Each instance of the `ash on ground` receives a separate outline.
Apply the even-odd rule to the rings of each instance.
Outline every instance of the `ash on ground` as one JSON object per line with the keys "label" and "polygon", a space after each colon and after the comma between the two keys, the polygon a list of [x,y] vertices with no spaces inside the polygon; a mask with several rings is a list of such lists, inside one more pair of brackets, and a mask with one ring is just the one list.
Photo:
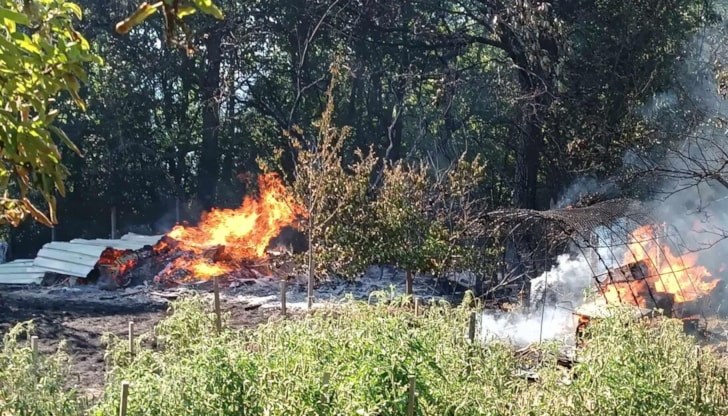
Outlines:
{"label": "ash on ground", "polygon": [[[211,280],[178,285],[173,287],[161,287],[149,281],[134,278],[134,286],[110,289],[106,282],[69,285],[69,283],[46,286],[31,285],[17,286],[0,286],[0,296],[20,300],[25,299],[36,302],[43,302],[51,309],[63,309],[64,305],[89,308],[113,308],[120,305],[131,310],[161,309],[171,301],[190,293],[200,293],[209,297],[213,289]],[[361,277],[352,281],[339,278],[332,278],[318,282],[314,292],[314,306],[340,302],[349,297],[366,302],[375,291],[391,297],[403,295],[405,291],[405,273],[386,267],[372,267]],[[262,276],[228,282],[221,280],[221,296],[247,309],[258,308],[269,309],[280,308],[280,277]],[[451,280],[422,277],[416,277],[414,281],[413,291],[415,296],[424,300],[458,302],[463,298],[466,288]],[[286,296],[288,309],[307,309],[307,281],[304,276],[288,279]]]}
{"label": "ash on ground", "polygon": [[[375,293],[379,292],[387,296],[400,296],[405,294],[405,273],[388,267],[372,267],[362,276],[355,280],[349,280],[334,278],[319,282],[314,293],[316,303],[324,304],[340,302],[350,296],[357,300],[366,301]],[[241,303],[252,304],[258,304],[265,308],[280,308],[280,280],[276,278],[264,277],[256,279],[251,279],[231,291]],[[414,278],[413,296],[427,300],[444,300],[452,303],[456,303],[462,300],[466,289],[455,282],[444,279],[439,279],[424,277]],[[307,279],[300,276],[288,281],[287,297],[287,307],[294,308],[307,308]]]}

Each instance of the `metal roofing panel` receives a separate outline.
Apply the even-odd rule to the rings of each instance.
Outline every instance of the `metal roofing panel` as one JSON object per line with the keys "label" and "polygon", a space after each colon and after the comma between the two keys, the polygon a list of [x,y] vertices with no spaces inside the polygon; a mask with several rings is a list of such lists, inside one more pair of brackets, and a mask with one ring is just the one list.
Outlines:
{"label": "metal roofing panel", "polygon": [[82,245],[97,246],[105,248],[113,248],[119,250],[137,250],[142,248],[147,244],[142,244],[138,242],[134,241],[117,240],[103,239],[89,240],[81,239],[73,239],[70,243],[75,245],[80,244]]}
{"label": "metal roofing panel", "polygon": [[52,242],[44,245],[38,254],[34,261],[34,266],[56,273],[85,278],[93,270],[106,247],[64,242]]}
{"label": "metal roofing panel", "polygon": [[97,239],[93,240],[75,239],[68,242],[53,242],[45,244],[33,262],[33,266],[51,272],[72,276],[84,278],[95,268],[103,252],[108,248],[113,248],[119,250],[139,250],[146,246],[156,244],[163,236],[145,236],[128,234],[120,239]]}
{"label": "metal roofing panel", "polygon": [[121,237],[121,240],[132,241],[138,241],[143,242],[146,244],[155,244],[165,236],[163,235],[151,235],[151,236],[132,233],[128,233]]}
{"label": "metal roofing panel", "polygon": [[7,263],[0,264],[0,284],[25,284],[40,283],[45,274],[44,270],[34,267],[32,259],[22,259]]}

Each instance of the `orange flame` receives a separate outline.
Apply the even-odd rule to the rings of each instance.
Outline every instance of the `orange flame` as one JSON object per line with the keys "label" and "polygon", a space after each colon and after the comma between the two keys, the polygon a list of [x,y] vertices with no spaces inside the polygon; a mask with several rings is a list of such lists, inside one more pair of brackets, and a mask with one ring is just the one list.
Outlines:
{"label": "orange flame", "polygon": [[121,285],[125,279],[125,274],[135,267],[138,262],[138,258],[136,254],[127,250],[119,250],[111,248],[108,248],[103,251],[98,262],[98,266],[103,266],[111,273],[111,277]]}
{"label": "orange flame", "polygon": [[707,295],[718,286],[719,280],[712,277],[706,268],[698,264],[698,257],[696,253],[687,253],[680,256],[674,255],[668,245],[659,243],[656,227],[647,225],[639,228],[631,233],[628,249],[623,260],[623,264],[630,264],[641,262],[647,270],[645,279],[609,283],[603,287],[604,295],[608,302],[626,302],[644,308],[655,306],[652,302],[650,293],[661,295],[667,294],[672,296],[675,303],[681,303],[695,300]]}
{"label": "orange flame", "polygon": [[[193,227],[177,225],[166,235],[178,242],[177,249],[198,254],[193,258],[176,258],[171,269],[186,269],[195,278],[204,280],[229,273],[242,263],[247,261],[266,258],[266,251],[270,243],[280,232],[283,227],[293,225],[299,217],[305,215],[305,210],[286,192],[286,188],[276,174],[265,174],[258,177],[259,197],[245,197],[241,206],[236,209],[215,209],[204,214],[198,225]],[[209,259],[210,250],[216,251]]]}

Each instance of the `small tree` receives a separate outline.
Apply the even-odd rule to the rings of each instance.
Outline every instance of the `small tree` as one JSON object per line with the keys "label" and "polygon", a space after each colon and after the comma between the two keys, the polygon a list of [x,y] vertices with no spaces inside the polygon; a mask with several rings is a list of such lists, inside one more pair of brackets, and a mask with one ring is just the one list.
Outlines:
{"label": "small tree", "polygon": [[485,199],[477,195],[479,187],[485,179],[485,165],[477,158],[471,162],[463,155],[454,165],[442,171],[431,169],[422,162],[408,166],[402,162],[386,165],[382,173],[382,183],[377,192],[372,211],[375,217],[371,240],[376,247],[373,251],[376,262],[395,265],[406,271],[406,294],[411,295],[413,288],[413,277],[415,273],[440,273],[451,269],[468,270],[475,266],[478,254],[485,242],[483,238],[486,232],[484,217]]}
{"label": "small tree", "polygon": [[372,210],[375,226],[370,230],[371,236],[373,259],[377,264],[391,264],[406,271],[406,294],[411,295],[413,291],[413,273],[424,273],[434,271],[437,266],[433,259],[442,257],[448,248],[444,243],[445,237],[439,224],[433,221],[428,211],[431,188],[426,166],[422,163],[411,166],[401,163],[385,164],[381,179],[381,185],[372,204]]}
{"label": "small tree", "polygon": [[342,238],[343,224],[347,222],[361,223],[364,218],[362,206],[366,203],[371,173],[376,161],[374,157],[357,152],[357,161],[345,171],[342,160],[343,146],[350,133],[350,127],[337,128],[332,123],[334,111],[334,90],[338,75],[337,65],[332,66],[332,79],[326,94],[327,103],[319,121],[314,124],[319,133],[311,143],[305,143],[291,135],[292,143],[297,155],[294,176],[293,192],[307,211],[307,217],[303,227],[308,237],[308,307],[312,306],[317,260],[320,255],[331,261],[327,268],[341,269],[362,258],[354,254],[350,243],[357,239],[350,235],[351,239]]}

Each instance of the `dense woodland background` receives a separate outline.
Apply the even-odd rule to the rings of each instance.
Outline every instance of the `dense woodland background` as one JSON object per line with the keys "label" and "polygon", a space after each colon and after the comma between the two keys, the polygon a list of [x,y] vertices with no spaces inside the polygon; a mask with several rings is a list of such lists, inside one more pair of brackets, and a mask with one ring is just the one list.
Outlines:
{"label": "dense woodland background", "polygon": [[[283,149],[282,169],[291,171],[296,153],[284,131],[305,143],[314,143],[316,121],[325,109],[334,62],[341,80],[334,92],[333,125],[351,127],[351,137],[345,144],[344,158],[351,161],[356,150],[373,148],[377,155],[387,160],[424,161],[435,167],[449,167],[462,153],[485,160],[487,177],[480,190],[489,210],[509,206],[544,209],[570,198],[569,186],[576,182],[608,183],[621,194],[649,193],[651,184],[634,160],[657,160],[669,144],[704,119],[694,95],[680,87],[686,73],[675,69],[703,52],[709,28],[720,27],[719,7],[706,0],[417,0],[283,0],[217,1],[226,14],[223,21],[193,15],[188,22],[194,33],[195,55],[163,46],[163,21],[154,18],[121,37],[112,28],[138,7],[135,1],[79,0],[85,15],[78,27],[105,61],[90,68],[89,81],[82,92],[89,102],[85,113],[69,105],[62,109],[61,127],[83,152],[83,157],[64,151],[64,163],[70,168],[67,197],[59,200],[56,240],[109,237],[111,207],[117,208],[119,232],[165,232],[175,221],[177,200],[182,220],[194,221],[204,209],[237,206],[247,190],[246,174],[259,172],[259,160],[273,160],[277,149]],[[16,229],[8,229],[13,257],[30,257],[51,238],[51,230],[28,220]],[[670,90],[680,110],[658,118],[645,116],[645,111],[662,92]]]}

